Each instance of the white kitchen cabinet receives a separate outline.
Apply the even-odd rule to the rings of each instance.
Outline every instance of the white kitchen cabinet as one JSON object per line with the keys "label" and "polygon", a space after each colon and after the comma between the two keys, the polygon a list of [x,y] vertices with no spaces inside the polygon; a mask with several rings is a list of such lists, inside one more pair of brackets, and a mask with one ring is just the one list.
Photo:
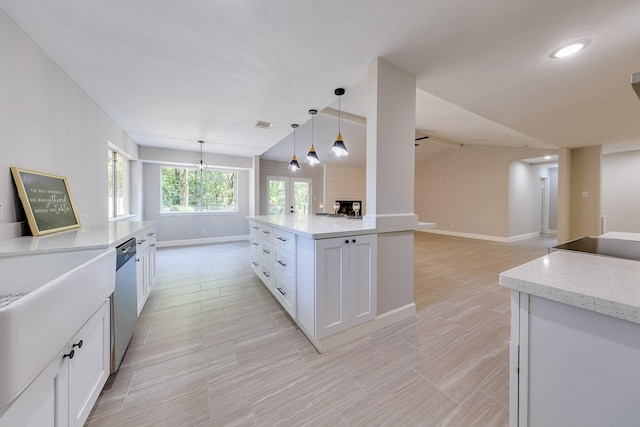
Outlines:
{"label": "white kitchen cabinet", "polygon": [[612,426],[638,426],[640,418],[640,406],[637,401],[640,391],[640,324],[517,291],[512,291],[512,319],[510,351],[510,427],[559,427],[572,426],[589,427]]}
{"label": "white kitchen cabinet", "polygon": [[155,258],[156,246],[155,227],[151,227],[143,230],[135,235],[137,244],[136,253],[137,298],[138,316],[139,316],[153,287],[155,276]]}
{"label": "white kitchen cabinet", "polygon": [[107,380],[110,370],[110,307],[108,299],[38,376],[0,417],[0,427],[30,426],[37,427],[45,427],[82,426],[86,420]]}
{"label": "white kitchen cabinet", "polygon": [[[316,240],[300,239],[298,246],[302,252],[307,252],[305,258],[309,258],[309,250],[313,244],[313,259],[298,264],[298,318],[304,328],[315,341],[374,319],[376,315],[377,280],[376,279],[377,235],[371,234]],[[299,252],[298,259],[302,261]]]}

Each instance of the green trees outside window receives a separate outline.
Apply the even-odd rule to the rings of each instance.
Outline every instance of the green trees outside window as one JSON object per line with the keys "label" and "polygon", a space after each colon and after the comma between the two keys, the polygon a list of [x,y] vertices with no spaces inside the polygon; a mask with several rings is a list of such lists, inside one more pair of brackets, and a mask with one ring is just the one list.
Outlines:
{"label": "green trees outside window", "polygon": [[162,167],[162,212],[238,212],[237,195],[237,172],[232,171],[212,170],[199,171],[191,168],[169,167]]}

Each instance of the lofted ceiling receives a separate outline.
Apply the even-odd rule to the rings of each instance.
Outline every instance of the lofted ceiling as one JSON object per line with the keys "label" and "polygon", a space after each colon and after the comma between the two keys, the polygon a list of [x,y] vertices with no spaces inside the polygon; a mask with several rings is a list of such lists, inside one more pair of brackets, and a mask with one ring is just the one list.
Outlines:
{"label": "lofted ceiling", "polygon": [[[291,123],[301,124],[296,133],[296,154],[303,159],[311,140],[309,108],[321,111],[314,120],[314,141],[321,160],[361,166],[364,162],[366,127],[359,120],[343,120],[340,126],[351,155],[346,160],[326,157],[339,125],[332,111],[339,107],[333,89],[344,86],[346,93],[341,99],[342,112],[366,118],[366,76],[368,63],[378,57],[417,75],[416,131],[430,136],[415,151],[419,160],[459,143],[552,149],[606,144],[611,150],[640,149],[640,102],[630,85],[632,73],[640,71],[640,2],[636,0],[472,0],[377,0],[296,0],[194,0],[189,2],[140,0],[0,0],[0,7],[140,145],[195,151],[199,150],[198,140],[205,140],[206,152],[289,160],[293,144]],[[549,53],[566,42],[588,38],[590,46],[573,57],[551,60]],[[254,127],[258,120],[274,123],[268,130]]]}

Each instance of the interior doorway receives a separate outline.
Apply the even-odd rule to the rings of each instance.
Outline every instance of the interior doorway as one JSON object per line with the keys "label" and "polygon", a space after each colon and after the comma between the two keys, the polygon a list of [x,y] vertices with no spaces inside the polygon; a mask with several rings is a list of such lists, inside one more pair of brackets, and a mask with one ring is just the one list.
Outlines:
{"label": "interior doorway", "polygon": [[545,234],[549,233],[549,177],[540,177],[540,187],[541,191],[540,193],[541,197],[540,204],[540,233]]}
{"label": "interior doorway", "polygon": [[292,213],[303,214],[307,214],[311,212],[311,179],[307,178],[280,176],[273,176],[269,175],[267,178],[267,211],[269,215],[294,214]]}

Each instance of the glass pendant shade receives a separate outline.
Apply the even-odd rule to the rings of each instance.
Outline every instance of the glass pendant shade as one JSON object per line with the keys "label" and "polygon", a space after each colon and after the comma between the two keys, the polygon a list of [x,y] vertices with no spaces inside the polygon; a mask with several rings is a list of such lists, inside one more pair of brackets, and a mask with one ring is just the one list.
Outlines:
{"label": "glass pendant shade", "polygon": [[332,150],[332,152],[335,156],[340,157],[345,157],[349,155],[349,154],[343,141],[343,139],[341,133],[338,133],[336,140],[333,145]]}
{"label": "glass pendant shade", "polygon": [[195,163],[195,167],[200,171],[202,171],[206,170],[208,166],[206,162],[203,159],[203,153],[202,149],[204,142],[205,141],[198,141],[199,144],[200,142],[200,159],[199,161]]}
{"label": "glass pendant shade", "polygon": [[288,169],[291,171],[300,171],[301,169],[295,154],[294,154],[289,164]]}
{"label": "glass pendant shade", "polygon": [[321,162],[320,161],[315,150],[315,148],[313,144],[312,144],[310,149],[306,157],[307,163],[311,164],[312,165],[318,164]]}
{"label": "glass pendant shade", "polygon": [[331,150],[331,154],[337,157],[345,157],[349,155],[348,151],[344,143],[340,128],[341,122],[341,103],[340,98],[346,91],[342,88],[337,88],[334,92],[338,97],[339,102],[338,117],[338,123],[339,125],[338,134],[334,143]]}
{"label": "glass pendant shade", "polygon": [[320,162],[319,158],[317,154],[313,143],[314,131],[314,117],[317,113],[317,110],[311,109],[308,111],[311,116],[311,146],[309,152],[307,153],[306,160],[308,164],[313,165],[319,164]]}
{"label": "glass pendant shade", "polygon": [[295,154],[296,130],[298,128],[298,124],[293,124],[290,126],[294,129],[293,134],[293,155],[291,160],[288,166],[288,169],[293,172],[300,171],[301,169],[296,156]]}

